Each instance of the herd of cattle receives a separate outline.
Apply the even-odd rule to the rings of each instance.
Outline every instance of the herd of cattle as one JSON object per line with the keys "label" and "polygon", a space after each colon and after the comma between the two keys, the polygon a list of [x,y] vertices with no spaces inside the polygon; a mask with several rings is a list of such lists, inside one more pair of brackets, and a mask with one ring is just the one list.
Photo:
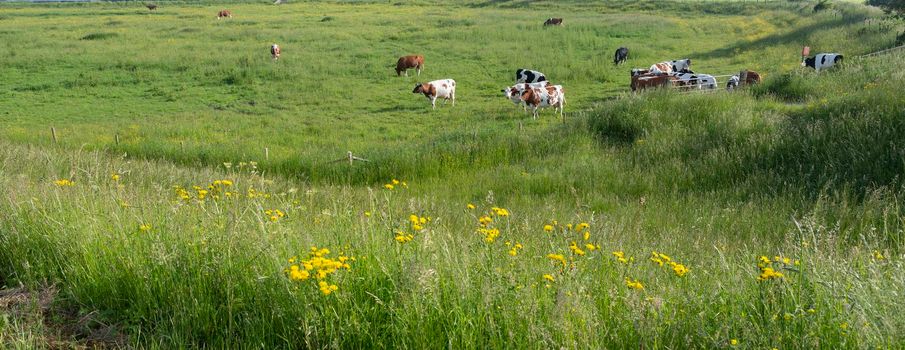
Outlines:
{"label": "herd of cattle", "polygon": [[[631,78],[630,87],[633,92],[652,88],[669,87],[699,90],[712,90],[718,88],[716,77],[709,74],[698,74],[691,70],[691,58],[656,63],[645,69],[635,68],[630,70]],[[536,120],[539,109],[551,107],[563,114],[565,103],[565,91],[562,85],[552,85],[543,73],[528,69],[517,69],[515,76],[515,84],[501,90],[505,96],[517,106],[522,105],[525,111],[530,107]],[[422,94],[431,102],[432,108],[436,110],[436,99],[444,99],[444,104],[451,99],[455,106],[456,82],[452,79],[441,79],[423,83],[417,83],[412,92],[418,94]],[[831,67],[841,62],[843,58],[842,54],[822,53],[813,57],[803,58],[801,66],[813,68],[818,71]],[[424,55],[409,55],[400,57],[397,61],[395,69],[397,76],[408,75],[408,69],[415,69],[419,77],[424,65]],[[761,76],[756,71],[742,70],[738,74],[730,76],[726,84],[726,89],[731,91],[743,85],[749,85],[761,82]],[[628,59],[629,49],[621,46],[614,52],[614,65],[621,65]],[[280,59],[281,49],[277,44],[272,44],[270,48],[272,60]],[[563,26],[563,18],[549,18],[544,22],[544,26],[554,25]],[[228,9],[218,11],[217,18],[231,18],[232,14]],[[149,10],[157,9],[155,4],[153,9],[149,4]]]}

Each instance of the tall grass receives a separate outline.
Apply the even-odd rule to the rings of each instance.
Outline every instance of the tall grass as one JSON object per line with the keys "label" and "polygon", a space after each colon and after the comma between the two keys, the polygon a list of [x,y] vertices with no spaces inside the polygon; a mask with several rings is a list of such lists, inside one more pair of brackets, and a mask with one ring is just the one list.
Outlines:
{"label": "tall grass", "polygon": [[[140,348],[637,348],[902,348],[902,281],[903,191],[902,54],[854,61],[853,54],[879,49],[890,35],[841,40],[838,33],[856,33],[872,10],[839,3],[846,16],[812,12],[806,5],[678,2],[548,3],[567,17],[567,27],[541,29],[534,4],[474,2],[459,6],[320,3],[230,6],[237,17],[216,22],[212,5],[164,7],[152,15],[117,4],[43,7],[7,5],[11,16],[0,21],[0,36],[34,44],[0,56],[4,104],[0,157],[0,286],[59,290],[58,305],[84,329],[77,333],[92,334],[106,324]],[[611,49],[629,40],[637,67],[665,58],[693,57],[698,71],[758,69],[768,77],[763,84],[744,91],[698,95],[664,91],[633,95],[626,92],[627,70],[609,65]],[[566,124],[547,116],[533,122],[496,94],[517,66],[533,66],[566,85],[571,97]],[[462,85],[460,104],[431,113],[409,90],[417,78],[389,78],[393,56],[418,51],[430,57],[423,78],[451,76]],[[356,258],[329,279],[339,290],[324,296],[314,278],[295,282],[285,271],[314,246]],[[816,51],[843,51],[849,58],[843,67],[819,73],[795,69],[800,40],[814,40]],[[0,311],[3,346],[49,346],[44,330]],[[691,269],[683,277],[651,260],[654,250]],[[785,277],[759,282],[761,255]],[[519,37],[555,44],[558,50],[525,51]],[[700,15],[693,20],[654,12],[656,4]],[[371,160],[365,163],[328,163],[348,150]],[[265,50],[272,40],[284,47],[284,59],[270,63]],[[232,195],[197,192],[224,178]],[[411,214],[432,218],[417,231],[408,220]],[[52,147],[45,132],[52,124],[62,142]],[[93,33],[117,33],[101,40],[77,40]],[[489,242],[480,229],[497,228],[500,236]],[[445,28],[425,28],[418,19],[444,22]],[[643,290],[631,289],[625,278],[642,282]],[[407,244],[396,241],[400,231],[413,236]],[[494,220],[487,228],[479,223],[484,214]],[[563,254],[566,263],[551,259],[548,254]],[[41,56],[49,48],[66,54]],[[287,216],[271,218],[274,208]]]}

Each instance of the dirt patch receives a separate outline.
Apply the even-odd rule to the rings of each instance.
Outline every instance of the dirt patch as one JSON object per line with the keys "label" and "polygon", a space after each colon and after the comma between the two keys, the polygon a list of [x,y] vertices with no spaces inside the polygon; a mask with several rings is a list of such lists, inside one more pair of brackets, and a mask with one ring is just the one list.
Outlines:
{"label": "dirt patch", "polygon": [[[20,287],[0,290],[0,314],[5,314],[19,325],[37,333],[36,345],[52,349],[115,349],[128,348],[128,337],[119,331],[118,325],[103,323],[96,310],[80,316],[77,309],[64,306],[65,303],[57,302],[58,294],[58,289],[54,287],[48,287],[33,291]],[[0,345],[9,340],[6,336],[0,336]]]}

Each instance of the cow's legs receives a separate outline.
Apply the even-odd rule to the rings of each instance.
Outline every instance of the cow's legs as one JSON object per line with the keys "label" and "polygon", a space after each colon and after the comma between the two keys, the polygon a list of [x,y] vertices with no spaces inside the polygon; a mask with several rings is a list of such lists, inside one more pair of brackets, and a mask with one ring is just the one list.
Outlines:
{"label": "cow's legs", "polygon": [[455,93],[454,91],[450,93],[450,94],[452,101],[452,106],[455,106]]}
{"label": "cow's legs", "polygon": [[419,77],[422,69],[422,68],[420,65],[417,69],[417,74]]}
{"label": "cow's legs", "polygon": [[436,98],[437,97],[432,97],[431,99],[432,109],[436,109],[436,104],[435,106]]}

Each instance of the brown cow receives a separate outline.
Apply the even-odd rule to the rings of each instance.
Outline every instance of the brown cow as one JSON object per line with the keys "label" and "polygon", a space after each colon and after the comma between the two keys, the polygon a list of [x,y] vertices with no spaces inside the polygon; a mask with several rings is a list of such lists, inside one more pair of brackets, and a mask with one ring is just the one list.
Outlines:
{"label": "brown cow", "polygon": [[149,3],[145,5],[150,11],[156,10],[158,6],[157,5],[152,3]]}
{"label": "brown cow", "polygon": [[281,51],[280,47],[276,44],[272,44],[271,49],[272,59],[274,60],[278,60],[280,57]]}
{"label": "brown cow", "polygon": [[225,9],[218,11],[218,19],[225,18],[223,17],[232,18],[231,11]]}
{"label": "brown cow", "polygon": [[411,68],[415,68],[419,76],[424,64],[424,57],[420,55],[409,55],[400,57],[397,62],[396,69],[397,76],[401,76],[404,71],[406,77],[407,75],[407,70]]}
{"label": "brown cow", "polygon": [[747,85],[756,84],[761,82],[761,76],[756,72],[748,70],[745,70],[740,72],[739,76],[746,86]]}
{"label": "brown cow", "polygon": [[645,74],[641,75],[632,76],[630,85],[632,92],[649,88],[668,87],[672,86],[677,79],[676,77],[665,74]]}
{"label": "brown cow", "polygon": [[563,19],[561,18],[549,18],[544,22],[544,26],[555,25],[559,26],[563,25]]}

